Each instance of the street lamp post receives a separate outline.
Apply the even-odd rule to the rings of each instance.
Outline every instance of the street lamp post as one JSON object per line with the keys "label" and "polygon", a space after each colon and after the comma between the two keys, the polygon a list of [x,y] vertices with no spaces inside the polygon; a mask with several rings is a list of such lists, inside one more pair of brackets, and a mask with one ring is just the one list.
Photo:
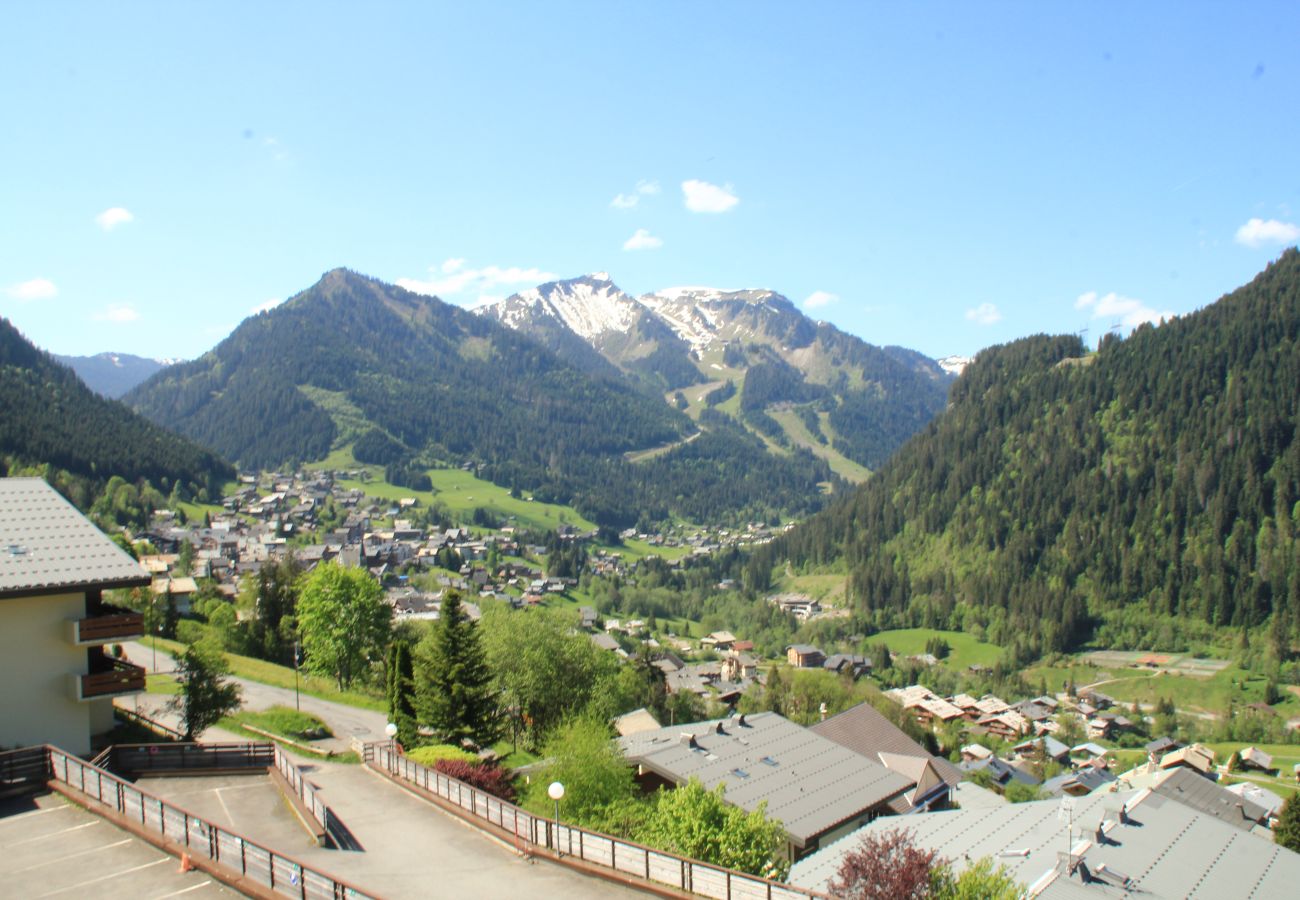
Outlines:
{"label": "street lamp post", "polygon": [[554,849],[556,850],[557,856],[562,855],[559,845],[559,834],[558,830],[559,820],[559,804],[565,793],[565,788],[563,784],[557,781],[551,783],[548,788],[548,795],[554,802],[555,813],[554,820]]}
{"label": "street lamp post", "polygon": [[295,699],[297,711],[301,711],[299,687],[299,665],[300,661],[299,654],[299,641],[295,640],[293,649],[294,659],[295,685]]}
{"label": "street lamp post", "polygon": [[389,766],[391,772],[395,767],[395,739],[398,732],[398,726],[392,722],[388,722],[384,730],[389,740]]}

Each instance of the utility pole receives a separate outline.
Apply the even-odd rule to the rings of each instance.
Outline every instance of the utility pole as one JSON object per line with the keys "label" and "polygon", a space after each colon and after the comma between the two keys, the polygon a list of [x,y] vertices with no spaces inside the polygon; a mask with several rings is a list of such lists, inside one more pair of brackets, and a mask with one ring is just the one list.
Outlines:
{"label": "utility pole", "polygon": [[299,641],[295,639],[293,650],[295,679],[295,701],[297,711],[301,712],[299,685]]}

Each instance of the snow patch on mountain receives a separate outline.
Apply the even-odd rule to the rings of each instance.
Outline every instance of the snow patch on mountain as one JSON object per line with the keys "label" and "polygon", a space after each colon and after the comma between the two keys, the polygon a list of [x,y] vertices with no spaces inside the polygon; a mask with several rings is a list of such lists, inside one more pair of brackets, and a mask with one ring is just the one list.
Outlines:
{"label": "snow patch on mountain", "polygon": [[937,364],[946,372],[955,376],[961,375],[964,370],[972,361],[971,357],[955,355],[951,355],[936,360]]}
{"label": "snow patch on mountain", "polygon": [[523,330],[530,321],[534,321],[540,316],[550,317],[562,323],[570,330],[594,345],[602,335],[612,332],[626,333],[645,311],[636,300],[613,284],[605,272],[579,278],[548,283],[516,294],[504,300],[478,308],[475,312],[493,316],[512,329]]}
{"label": "snow patch on mountain", "polygon": [[[675,333],[698,353],[703,351],[721,338],[717,332],[728,322],[724,317],[726,310],[724,306],[739,303],[765,304],[779,295],[767,290],[746,290],[736,291],[702,287],[676,287],[656,291],[638,298],[641,303],[669,325]],[[727,339],[734,339],[740,335],[729,335]]]}

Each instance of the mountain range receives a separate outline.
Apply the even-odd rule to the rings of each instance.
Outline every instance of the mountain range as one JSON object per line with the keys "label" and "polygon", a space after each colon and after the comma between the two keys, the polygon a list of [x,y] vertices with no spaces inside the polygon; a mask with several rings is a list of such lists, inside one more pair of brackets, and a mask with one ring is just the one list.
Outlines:
{"label": "mountain range", "polygon": [[120,398],[136,386],[167,366],[174,364],[176,360],[155,359],[115,352],[105,352],[89,356],[52,355],[55,360],[73,369],[85,384],[101,396],[113,399]]}
{"label": "mountain range", "polygon": [[[948,379],[933,363],[907,351],[882,351],[805,318],[779,295],[701,297],[718,329],[713,346],[683,338],[665,315],[629,297],[601,276],[558,282],[509,299],[501,310],[518,309],[512,329],[488,311],[478,314],[339,268],[277,308],[249,318],[215,348],[195,361],[168,366],[124,397],[148,418],[204,443],[243,466],[264,468],[315,460],[348,447],[358,461],[385,465],[392,480],[407,484],[429,465],[467,465],[499,484],[572,505],[593,521],[612,527],[679,516],[697,522],[807,514],[823,504],[826,486],[837,483],[826,458],[782,436],[781,425],[760,437],[767,408],[822,434],[825,452],[872,462],[886,454],[942,407]],[[733,379],[730,403],[716,396],[727,383],[716,372]],[[697,388],[695,401],[675,396],[686,384]],[[534,307],[551,311],[534,316],[538,327],[523,327]],[[816,381],[785,359],[800,360]],[[732,323],[719,321],[730,308]]]}
{"label": "mountain range", "polygon": [[541,285],[475,311],[533,337],[582,370],[598,375],[617,369],[645,389],[662,394],[697,420],[704,408],[721,407],[782,450],[800,446],[826,460],[838,474],[855,481],[883,462],[907,438],[943,408],[952,374],[919,353],[896,347],[881,348],[807,317],[787,298],[770,290],[726,291],[700,287],[671,288],[635,298],[619,289],[605,272]]}
{"label": "mountain range", "polygon": [[1250,283],[1199,311],[1157,326],[1142,325],[1125,339],[1109,333],[1093,353],[1075,336],[1035,336],[980,352],[953,387],[949,408],[893,457],[862,489],[801,525],[754,560],[751,577],[759,579],[786,562],[848,570],[848,593],[861,627],[922,626],[959,629],[1011,648],[1019,661],[1089,643],[1108,648],[1187,651],[1210,645],[1219,629],[1271,627],[1271,658],[1285,662],[1300,634],[1300,253],[1291,248]]}

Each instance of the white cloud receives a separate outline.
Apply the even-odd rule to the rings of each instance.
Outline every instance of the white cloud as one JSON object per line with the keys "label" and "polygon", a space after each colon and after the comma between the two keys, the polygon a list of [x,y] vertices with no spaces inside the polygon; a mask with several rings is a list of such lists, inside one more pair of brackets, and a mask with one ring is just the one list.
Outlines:
{"label": "white cloud", "polygon": [[1265,220],[1258,218],[1253,218],[1238,228],[1235,235],[1237,243],[1254,248],[1266,244],[1289,244],[1300,240],[1300,226],[1294,224],[1273,219]]}
{"label": "white cloud", "polygon": [[1088,292],[1079,296],[1074,305],[1076,309],[1091,311],[1092,318],[1097,319],[1102,318],[1116,320],[1125,327],[1131,329],[1148,322],[1155,324],[1174,317],[1173,311],[1158,311],[1139,300],[1123,296],[1113,292],[1101,296],[1096,292]]}
{"label": "white cloud", "polygon": [[633,209],[637,206],[642,196],[658,195],[662,191],[659,182],[655,180],[642,180],[637,182],[633,193],[618,193],[610,203],[611,207],[619,209]]}
{"label": "white cloud", "polygon": [[92,318],[97,321],[103,321],[117,323],[128,323],[140,319],[139,313],[130,306],[122,305],[110,305],[107,309],[101,312],[94,314]]}
{"label": "white cloud", "polygon": [[120,225],[132,222],[135,218],[130,211],[122,207],[113,207],[103,211],[95,217],[95,221],[103,230],[108,231],[112,230]]}
{"label": "white cloud", "polygon": [[840,299],[838,295],[819,290],[814,292],[805,299],[803,304],[806,309],[813,309],[825,306],[836,302]]}
{"label": "white cloud", "polygon": [[257,305],[250,311],[253,316],[263,312],[267,312],[275,308],[283,302],[283,298],[271,298]]}
{"label": "white cloud", "polygon": [[53,298],[58,294],[57,286],[50,280],[40,277],[16,284],[6,289],[5,293],[10,297],[22,301],[28,301]]}
{"label": "white cloud", "polygon": [[532,286],[557,279],[557,274],[534,268],[486,266],[480,269],[466,268],[464,259],[452,258],[437,267],[431,267],[429,271],[435,276],[427,281],[405,278],[397,278],[397,284],[407,290],[426,295],[434,295],[444,298],[467,294],[488,296],[491,289],[503,286],[518,285]]}
{"label": "white cloud", "polygon": [[735,194],[731,185],[719,186],[701,180],[686,180],[681,185],[687,209],[693,212],[708,213],[721,213],[729,210],[739,203],[739,199]]}
{"label": "white cloud", "polygon": [[651,235],[647,229],[637,229],[635,233],[623,244],[624,251],[633,250],[638,250],[657,249],[663,245],[662,239]]}
{"label": "white cloud", "polygon": [[966,319],[980,325],[992,325],[1002,319],[1002,314],[994,304],[986,302],[967,310],[965,314]]}

